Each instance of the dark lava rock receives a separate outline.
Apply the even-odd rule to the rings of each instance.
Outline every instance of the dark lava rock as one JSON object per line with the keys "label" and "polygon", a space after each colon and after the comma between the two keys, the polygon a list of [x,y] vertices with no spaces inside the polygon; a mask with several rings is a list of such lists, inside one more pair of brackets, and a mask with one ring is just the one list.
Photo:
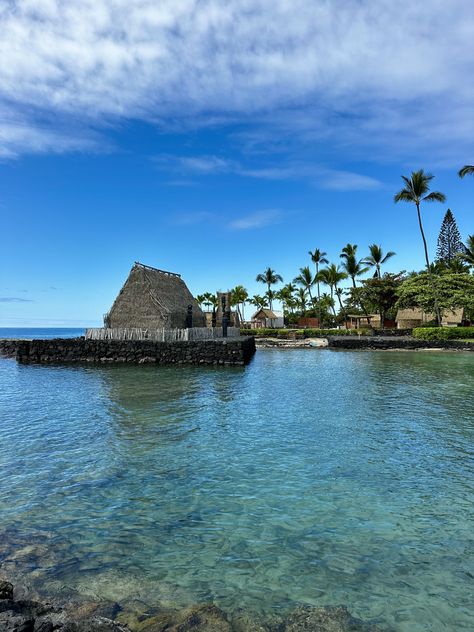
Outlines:
{"label": "dark lava rock", "polygon": [[351,616],[346,607],[342,606],[312,607],[305,607],[303,606],[298,608],[289,615],[283,628],[284,632],[382,632],[380,628],[372,624],[364,622]]}
{"label": "dark lava rock", "polygon": [[0,598],[1,600],[8,599],[13,599],[13,586],[10,582],[2,580],[0,582]]}

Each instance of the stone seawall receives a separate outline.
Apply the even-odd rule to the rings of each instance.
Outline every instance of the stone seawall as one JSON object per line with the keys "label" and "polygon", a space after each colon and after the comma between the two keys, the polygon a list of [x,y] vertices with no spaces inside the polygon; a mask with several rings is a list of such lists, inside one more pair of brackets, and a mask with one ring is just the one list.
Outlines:
{"label": "stone seawall", "polygon": [[16,357],[19,340],[13,339],[0,339],[0,356],[7,357]]}
{"label": "stone seawall", "polygon": [[83,338],[42,340],[0,340],[0,354],[9,357],[15,357],[19,362],[28,363],[90,362],[101,363],[122,363],[174,365],[210,365],[243,366],[250,361],[255,352],[255,340],[251,337],[213,340],[165,342],[147,341],[115,341],[87,340]]}
{"label": "stone seawall", "polygon": [[361,350],[391,350],[389,349],[400,350],[435,349],[446,350],[474,351],[474,343],[460,340],[434,341],[427,341],[409,337],[389,337],[367,336],[355,337],[357,336],[335,336],[328,338],[328,347],[332,349]]}

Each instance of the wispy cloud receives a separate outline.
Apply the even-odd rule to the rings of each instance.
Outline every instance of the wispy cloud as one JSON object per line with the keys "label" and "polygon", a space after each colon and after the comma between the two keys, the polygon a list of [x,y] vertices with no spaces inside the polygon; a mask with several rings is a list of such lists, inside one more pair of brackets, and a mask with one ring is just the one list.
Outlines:
{"label": "wispy cloud", "polygon": [[0,302],[3,303],[24,303],[35,302],[31,299],[26,299],[18,297],[0,297]]}
{"label": "wispy cloud", "polygon": [[[389,157],[393,141],[397,156],[416,150],[430,156],[467,152],[471,146],[473,89],[471,80],[472,36],[474,28],[473,0],[427,0],[421,4],[406,0],[337,0],[315,4],[302,0],[254,0],[250,3],[239,0],[162,0],[159,4],[150,0],[77,0],[71,4],[56,0],[45,2],[11,0],[0,5],[0,59],[0,155],[7,157],[23,152],[93,151],[101,148],[94,131],[125,120],[140,119],[164,126],[221,125],[228,121],[268,125],[273,143],[278,129],[288,129],[287,141],[318,142],[324,139],[348,151],[367,141],[382,158]],[[195,163],[195,169],[226,169],[226,165]]]}
{"label": "wispy cloud", "polygon": [[275,210],[263,210],[235,219],[229,224],[229,228],[236,230],[245,230],[261,228],[278,223],[282,220],[282,215],[281,211]]}
{"label": "wispy cloud", "polygon": [[382,183],[374,178],[366,175],[347,171],[336,170],[309,163],[289,161],[285,164],[252,166],[246,166],[236,161],[217,156],[167,156],[153,157],[154,162],[163,170],[169,170],[183,174],[193,174],[197,176],[213,176],[227,174],[257,179],[270,180],[285,180],[306,181],[323,188],[337,190],[365,190],[379,188]]}

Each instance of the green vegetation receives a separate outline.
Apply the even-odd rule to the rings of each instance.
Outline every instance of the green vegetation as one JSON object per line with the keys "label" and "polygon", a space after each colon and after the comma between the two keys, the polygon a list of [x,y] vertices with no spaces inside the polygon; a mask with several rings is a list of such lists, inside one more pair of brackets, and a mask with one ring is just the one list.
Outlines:
{"label": "green vegetation", "polygon": [[468,318],[474,317],[474,276],[467,273],[456,274],[449,271],[445,271],[436,275],[430,275],[426,272],[411,275],[398,287],[398,307],[418,307],[427,313],[434,313],[437,305],[443,312],[463,308]]}
{"label": "green vegetation", "polygon": [[441,340],[439,341],[456,339],[469,341],[474,339],[474,327],[424,327],[422,328],[417,328],[413,329],[413,337],[423,340],[432,341]]}
{"label": "green vegetation", "polygon": [[291,329],[287,328],[283,329],[265,328],[256,328],[252,329],[246,328],[241,328],[240,333],[245,336],[266,337],[276,337],[285,338],[296,337],[303,338],[322,337],[344,335],[366,335],[370,334],[370,330],[366,329],[353,329],[349,330],[335,329],[316,329],[312,328],[302,329]]}
{"label": "green vegetation", "polygon": [[[388,273],[383,271],[383,266],[392,260],[396,253],[390,249],[386,251],[377,243],[370,244],[366,253],[360,252],[358,244],[348,243],[340,251],[340,264],[329,260],[325,251],[319,248],[309,251],[310,265],[303,264],[292,282],[277,287],[284,279],[270,266],[256,276],[256,281],[266,286],[266,293],[250,296],[244,285],[237,285],[232,291],[231,303],[245,324],[244,308],[247,303],[257,308],[273,308],[274,301],[280,301],[287,326],[298,325],[302,317],[316,319],[323,331],[346,325],[347,314],[363,316],[371,329],[377,313],[383,328],[387,320],[394,320],[399,309],[412,308],[424,311],[424,321],[432,317],[438,326],[450,311],[462,309],[462,320],[474,320],[474,234],[468,235],[464,245],[452,211],[447,209],[439,232],[436,260],[431,262],[422,220],[421,210],[425,203],[445,201],[444,193],[429,190],[434,176],[421,169],[401,178],[405,186],[394,196],[394,201],[411,203],[416,209],[419,229],[422,239],[425,267],[422,271]],[[217,298],[211,292],[196,297],[206,308],[215,307]],[[458,172],[460,177],[474,174],[474,166],[467,165]]]}

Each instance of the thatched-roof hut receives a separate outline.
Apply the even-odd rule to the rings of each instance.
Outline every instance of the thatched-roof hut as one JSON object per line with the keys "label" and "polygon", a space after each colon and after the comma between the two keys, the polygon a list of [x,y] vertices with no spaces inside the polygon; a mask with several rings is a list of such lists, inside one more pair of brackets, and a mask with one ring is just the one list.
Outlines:
{"label": "thatched-roof hut", "polygon": [[[411,308],[399,309],[396,316],[397,327],[400,329],[419,327],[434,322],[437,316],[433,313],[428,313],[419,308],[415,307]],[[442,314],[441,326],[457,326],[462,325],[464,318],[464,308],[457,308],[453,310],[445,310]]]}
{"label": "thatched-roof hut", "polygon": [[205,327],[206,323],[204,314],[179,274],[164,271],[136,262],[132,268],[126,281],[109,312],[104,319],[106,328],[143,328],[148,329],[169,328],[186,328],[187,322],[188,306],[192,305],[192,327]]}

